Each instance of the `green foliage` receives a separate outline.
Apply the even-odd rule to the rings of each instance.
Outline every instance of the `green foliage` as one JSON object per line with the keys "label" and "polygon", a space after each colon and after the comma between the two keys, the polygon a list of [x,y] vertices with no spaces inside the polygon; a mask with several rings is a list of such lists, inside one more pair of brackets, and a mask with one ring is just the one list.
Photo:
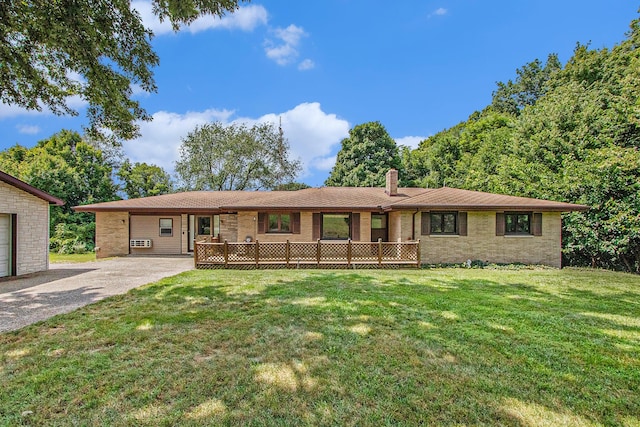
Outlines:
{"label": "green foliage", "polygon": [[274,188],[275,191],[295,191],[304,189],[311,188],[311,186],[304,183],[294,182],[289,182],[291,183],[287,183],[279,185]]}
{"label": "green foliage", "polygon": [[230,190],[273,189],[280,185],[293,181],[301,169],[300,162],[289,158],[289,143],[283,136],[282,130],[276,130],[271,123],[257,124],[249,128],[245,125],[232,124],[227,125],[217,122],[198,127],[183,139],[180,149],[180,158],[176,163],[176,172],[180,179],[184,190]]}
{"label": "green foliage", "polygon": [[545,66],[537,60],[518,70],[516,82],[499,83],[491,106],[472,115],[468,120],[427,139],[414,151],[402,154],[405,173],[421,186],[449,186],[579,203],[591,206],[590,211],[565,215],[563,223],[563,251],[565,263],[640,272],[640,36],[640,23],[635,19],[625,41],[611,49],[590,50],[587,46],[578,45],[573,56],[563,68],[559,66],[556,55],[550,55]]}
{"label": "green foliage", "polygon": [[150,165],[146,163],[138,163],[132,164],[127,158],[123,163],[116,175],[124,182],[123,190],[128,198],[136,198],[152,196],[171,193],[173,190],[173,185],[169,174],[160,167],[155,165]]}
{"label": "green foliage", "polygon": [[[78,231],[94,222],[92,213],[73,212],[72,207],[78,205],[119,199],[116,194],[117,187],[112,180],[112,166],[104,161],[101,151],[83,141],[78,133],[64,130],[47,139],[38,142],[36,146],[30,149],[17,145],[0,153],[0,169],[64,201],[65,206],[51,206],[50,229],[53,244],[57,249],[62,246],[68,247],[69,232],[75,230],[73,226],[79,226]],[[79,242],[84,243],[88,250],[92,250],[94,237],[92,233],[79,232]],[[54,240],[60,223],[69,227],[60,230],[60,235]],[[66,242],[63,246],[62,240]]]}
{"label": "green foliage", "polygon": [[74,224],[58,223],[55,227],[54,232],[50,239],[50,251],[62,254],[82,254],[94,251],[95,222],[94,221],[83,224]]}
{"label": "green foliage", "polygon": [[498,88],[493,94],[492,106],[496,111],[516,115],[527,106],[532,105],[548,91],[550,81],[561,68],[561,64],[556,54],[550,54],[544,67],[539,59],[537,59],[516,70],[518,76],[514,82],[510,80],[507,83],[497,82]]}
{"label": "green foliage", "polygon": [[[145,91],[156,92],[152,69],[160,62],[149,42],[153,34],[144,27],[139,13],[131,8],[130,0],[111,0],[98,2],[87,0],[71,2],[49,1],[4,1],[0,10],[0,102],[38,111],[46,108],[57,114],[78,114],[69,105],[69,97],[76,95],[89,102],[90,133],[95,136],[103,135],[102,129],[109,129],[119,138],[130,139],[138,135],[137,121],[151,119],[138,102],[132,99],[132,84],[138,85]],[[153,11],[161,20],[169,19],[176,30],[183,24],[188,24],[201,15],[209,14],[220,16],[237,8],[239,0],[194,0],[170,1],[152,0]]]}
{"label": "green foliage", "polygon": [[341,149],[338,153],[336,163],[325,183],[326,186],[364,187],[384,186],[386,172],[390,169],[400,169],[402,165],[398,147],[395,142],[389,135],[383,125],[378,122],[370,122],[356,126],[349,131],[349,137],[342,140]]}

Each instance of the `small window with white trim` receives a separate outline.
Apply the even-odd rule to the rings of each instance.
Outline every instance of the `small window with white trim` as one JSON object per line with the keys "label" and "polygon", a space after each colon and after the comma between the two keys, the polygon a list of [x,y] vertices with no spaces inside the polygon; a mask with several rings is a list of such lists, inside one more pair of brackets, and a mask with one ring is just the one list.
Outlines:
{"label": "small window with white trim", "polygon": [[159,223],[159,236],[162,237],[171,237],[173,234],[173,219],[171,218],[160,218]]}

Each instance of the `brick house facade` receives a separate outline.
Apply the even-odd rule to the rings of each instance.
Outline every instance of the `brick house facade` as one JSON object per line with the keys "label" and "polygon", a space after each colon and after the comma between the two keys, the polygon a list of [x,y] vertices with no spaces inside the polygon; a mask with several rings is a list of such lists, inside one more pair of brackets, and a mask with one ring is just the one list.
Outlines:
{"label": "brick house facade", "polygon": [[[247,191],[189,192],[74,207],[78,211],[96,212],[96,241],[98,257],[144,254],[189,254],[193,249],[193,240],[205,234],[221,241],[300,242],[347,239],[365,242],[381,240],[391,242],[420,240],[420,254],[422,263],[459,263],[469,259],[501,263],[541,264],[561,267],[561,213],[589,209],[583,205],[470,191],[445,187],[436,189],[397,188],[397,171],[393,170],[387,174],[386,188],[356,188],[334,187],[313,188],[295,191]],[[139,242],[146,247],[135,247]]]}

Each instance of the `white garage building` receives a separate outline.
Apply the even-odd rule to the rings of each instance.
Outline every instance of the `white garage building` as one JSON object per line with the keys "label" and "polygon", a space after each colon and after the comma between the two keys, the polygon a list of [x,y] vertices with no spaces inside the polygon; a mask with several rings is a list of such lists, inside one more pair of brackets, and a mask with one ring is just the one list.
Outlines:
{"label": "white garage building", "polygon": [[0,171],[0,277],[22,275],[47,270],[48,266],[49,242],[49,205],[64,205],[63,201],[27,184],[19,179]]}

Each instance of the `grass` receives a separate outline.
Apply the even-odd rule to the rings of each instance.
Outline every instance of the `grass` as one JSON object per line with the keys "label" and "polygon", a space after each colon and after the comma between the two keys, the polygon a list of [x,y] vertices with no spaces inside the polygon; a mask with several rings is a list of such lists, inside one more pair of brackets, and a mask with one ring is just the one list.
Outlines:
{"label": "grass", "polygon": [[96,261],[96,255],[94,252],[90,252],[83,254],[61,254],[54,252],[49,252],[49,259],[50,263],[76,263],[89,262]]}
{"label": "grass", "polygon": [[389,271],[190,271],[11,333],[0,334],[0,425],[369,425],[373,426],[430,424],[445,425],[640,425],[640,277],[612,272],[576,270],[496,270],[437,269]]}

